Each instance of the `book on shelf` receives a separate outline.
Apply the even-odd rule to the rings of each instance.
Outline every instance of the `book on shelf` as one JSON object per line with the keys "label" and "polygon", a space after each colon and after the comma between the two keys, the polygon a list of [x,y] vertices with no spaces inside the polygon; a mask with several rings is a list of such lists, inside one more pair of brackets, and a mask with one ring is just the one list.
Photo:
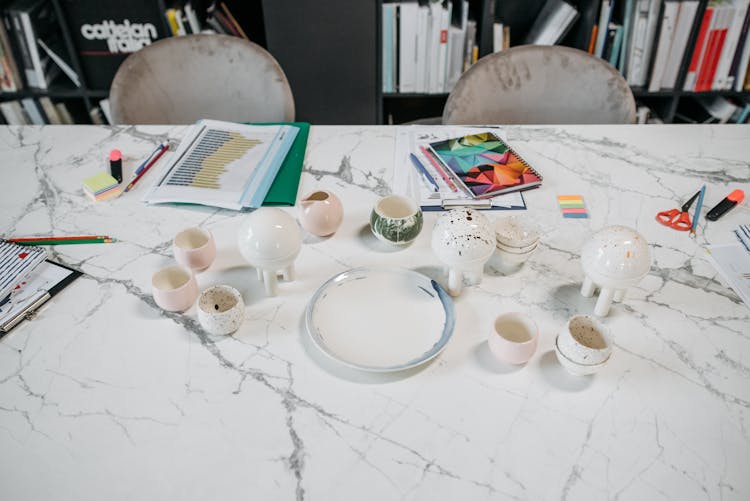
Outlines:
{"label": "book on shelf", "polygon": [[738,39],[737,46],[735,53],[732,58],[728,72],[727,82],[728,88],[738,91],[742,90],[743,83],[743,77],[747,72],[747,64],[750,57],[750,36],[748,33],[750,30],[750,8],[748,8],[740,30],[740,35]]}
{"label": "book on shelf", "polygon": [[90,89],[109,89],[113,78],[122,61],[129,55],[159,39],[168,36],[162,19],[163,13],[159,10],[158,3],[151,0],[130,0],[126,2],[103,2],[96,0],[60,0],[83,73],[83,80]]}
{"label": "book on shelf", "polygon": [[31,123],[31,122],[22,105],[17,99],[13,101],[8,101],[0,102],[0,109],[5,121],[9,125],[26,125]]}
{"label": "book on shelf", "polygon": [[548,45],[553,45],[559,43],[567,33],[579,16],[578,10],[572,5],[563,0],[547,0],[540,12],[537,16],[525,39],[525,44]]}
{"label": "book on shelf", "polygon": [[4,21],[0,19],[0,91],[7,92],[12,92],[17,91],[23,88],[23,82],[20,75],[13,52]]}
{"label": "book on shelf", "polygon": [[48,96],[38,97],[38,102],[41,107],[46,118],[46,123],[53,125],[58,125],[63,123],[62,119],[59,114],[57,109]]}
{"label": "book on shelf", "polygon": [[405,2],[398,6],[399,11],[398,26],[398,49],[399,53],[398,60],[398,91],[402,93],[412,93],[417,91],[417,63],[418,59],[417,50],[417,18],[419,10],[419,3]]}
{"label": "book on shelf", "polygon": [[661,83],[667,64],[680,6],[679,0],[666,0],[664,4],[661,21],[661,28],[659,32],[657,46],[654,57],[653,64],[648,89],[651,93],[657,91],[661,88]]}
{"label": "book on shelf", "polygon": [[605,44],[609,32],[609,28],[614,6],[614,0],[602,0],[600,11],[599,24],[595,25],[596,31],[596,38],[591,37],[595,44],[593,50],[593,54],[599,57],[604,57]]}
{"label": "book on shelf", "polygon": [[730,77],[730,71],[736,52],[742,52],[742,48],[739,44],[743,26],[747,29],[745,22],[748,12],[748,6],[750,0],[731,0],[731,5],[727,7],[730,12],[728,16],[728,26],[722,49],[717,59],[716,68],[710,85],[712,90],[726,90],[731,88],[733,83],[733,77]]}
{"label": "book on shelf", "polygon": [[646,83],[648,70],[653,42],[655,36],[661,0],[637,0],[634,4],[634,10],[631,15],[632,23],[632,33],[629,41],[630,45],[624,75],[631,86],[642,86]]}
{"label": "book on shelf", "polygon": [[81,88],[81,83],[77,74],[63,58],[58,53],[53,50],[41,39],[36,39],[39,46],[47,55],[72,82],[77,87]]}
{"label": "book on shelf", "polygon": [[50,47],[58,48],[62,46],[62,35],[53,4],[45,0],[17,0],[9,5],[4,12],[6,23],[6,29],[14,34],[10,38],[11,44],[15,45],[16,63],[25,80],[27,86],[46,90],[60,69],[40,47],[36,41],[41,38],[45,40]]}
{"label": "book on shelf", "polygon": [[[676,18],[663,70],[661,70],[661,77],[659,81],[654,81],[649,90],[670,89],[674,89],[677,83],[677,78],[681,64],[687,53],[688,41],[692,29],[699,4],[698,0],[691,0],[677,2],[677,9]],[[665,2],[665,8],[672,2]]]}
{"label": "book on shelf", "polygon": [[201,120],[190,129],[144,198],[147,203],[189,203],[213,206],[236,210],[261,207],[300,129],[291,125],[248,125],[212,120]]}
{"label": "book on shelf", "polygon": [[436,94],[449,92],[473,60],[476,32],[476,22],[468,20],[469,0],[446,1],[383,3],[381,30],[382,52],[381,68],[383,92],[416,93]]}
{"label": "book on shelf", "polygon": [[396,76],[397,52],[397,25],[396,18],[398,4],[382,4],[382,42],[383,46],[382,55],[382,90],[385,94],[395,92],[396,87],[395,80]]}

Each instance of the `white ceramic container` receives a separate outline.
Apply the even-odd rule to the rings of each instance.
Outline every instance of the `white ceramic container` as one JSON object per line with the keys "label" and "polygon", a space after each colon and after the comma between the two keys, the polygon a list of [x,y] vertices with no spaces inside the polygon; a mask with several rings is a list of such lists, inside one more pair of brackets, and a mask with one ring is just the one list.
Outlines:
{"label": "white ceramic container", "polygon": [[513,248],[526,248],[536,244],[539,240],[541,232],[537,225],[526,216],[521,217],[512,215],[498,218],[495,223],[495,231],[498,244]]}
{"label": "white ceramic container", "polygon": [[337,231],[341,224],[343,219],[343,207],[339,198],[331,192],[326,190],[319,190],[311,193],[302,198],[299,202],[299,221],[303,228],[310,233],[321,237],[331,235]]}
{"label": "white ceramic container", "polygon": [[555,352],[558,360],[563,367],[571,374],[578,376],[584,376],[593,374],[599,371],[608,363],[611,356],[600,363],[596,364],[583,364],[577,363],[567,357],[561,352],[559,347],[558,338],[556,338],[555,345]]}
{"label": "white ceramic container", "polygon": [[443,212],[438,218],[432,233],[431,246],[437,256],[449,269],[448,292],[455,297],[461,293],[465,274],[475,277],[477,284],[481,279],[484,265],[492,255],[495,250],[496,241],[492,227],[487,217],[480,212],[472,209],[461,208]]}
{"label": "white ceramic container", "polygon": [[423,215],[419,206],[413,199],[399,195],[390,195],[380,199],[372,209],[370,219],[371,232],[380,240],[395,245],[405,245],[411,243],[421,231],[423,226]]}
{"label": "white ceramic container", "polygon": [[612,350],[612,343],[608,328],[592,316],[585,315],[574,315],[560,331],[557,340],[559,349],[567,358],[576,363],[588,365],[602,363],[610,357]]}
{"label": "white ceramic container", "polygon": [[235,288],[225,285],[211,287],[203,291],[198,299],[198,318],[201,325],[206,332],[216,335],[225,335],[235,332],[243,322],[245,317],[245,305],[241,294]]}
{"label": "white ceramic container", "polygon": [[270,207],[261,207],[247,216],[241,225],[238,234],[238,247],[244,258],[253,266],[257,268],[259,277],[264,283],[267,294],[271,296],[277,295],[277,274],[282,273],[284,280],[293,280],[294,262],[301,249],[302,238],[301,231],[295,219],[282,209]]}
{"label": "white ceramic container", "polygon": [[609,226],[594,234],[592,238],[584,244],[581,254],[581,263],[586,277],[581,289],[581,294],[586,297],[592,297],[597,287],[601,288],[594,312],[598,316],[606,316],[613,300],[619,301],[623,299],[626,289],[636,285],[649,272],[651,264],[651,255],[650,248],[646,240],[636,230],[623,226]]}

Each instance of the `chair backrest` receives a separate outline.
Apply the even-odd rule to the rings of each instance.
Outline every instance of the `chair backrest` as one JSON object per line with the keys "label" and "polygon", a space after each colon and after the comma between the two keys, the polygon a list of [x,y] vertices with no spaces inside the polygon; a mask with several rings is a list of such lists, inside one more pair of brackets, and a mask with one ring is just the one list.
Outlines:
{"label": "chair backrest", "polygon": [[617,70],[603,60],[580,50],[561,46],[527,46],[514,47],[482,58],[462,75],[447,100],[443,114],[443,124],[626,124],[635,122],[635,100],[627,82]]}
{"label": "chair backrest", "polygon": [[294,102],[290,86],[284,73],[277,61],[262,47],[240,38],[224,35],[197,34],[162,39],[129,56],[116,72],[110,91],[111,116],[114,123],[135,124],[189,124],[203,118],[240,122],[294,121]]}

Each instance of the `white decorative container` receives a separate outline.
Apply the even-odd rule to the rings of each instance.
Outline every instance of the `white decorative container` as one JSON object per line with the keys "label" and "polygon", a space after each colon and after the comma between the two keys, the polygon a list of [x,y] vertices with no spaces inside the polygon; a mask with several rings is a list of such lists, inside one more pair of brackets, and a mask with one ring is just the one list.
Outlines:
{"label": "white decorative container", "polygon": [[613,301],[622,301],[626,288],[634,286],[649,272],[652,261],[650,247],[642,235],[628,227],[616,225],[604,228],[598,232],[582,247],[581,262],[586,277],[582,285],[581,294],[586,297],[592,297],[597,287],[601,288],[594,312],[598,316],[606,316]]}
{"label": "white decorative container", "polygon": [[342,204],[339,198],[331,192],[326,190],[320,190],[310,193],[299,201],[299,219],[300,223],[305,230],[317,236],[325,237],[331,235],[336,232],[342,222],[344,213]]}
{"label": "white decorative container", "polygon": [[487,217],[475,210],[464,208],[450,210],[443,213],[439,216],[433,230],[431,244],[433,250],[439,259],[449,267],[449,277],[448,290],[451,295],[456,296],[461,293],[463,286],[463,279],[465,274],[475,278],[478,284],[481,280],[484,265],[492,255],[495,250],[496,242],[495,234]]}
{"label": "white decorative container", "polygon": [[220,285],[211,287],[202,292],[198,300],[198,321],[206,332],[216,335],[226,335],[235,332],[243,323],[245,316],[245,304],[239,291],[227,285]]}
{"label": "white decorative container", "polygon": [[284,210],[270,207],[261,207],[246,217],[238,232],[238,247],[244,258],[253,266],[257,268],[258,276],[264,283],[267,294],[273,297],[277,292],[277,274],[282,274],[283,278],[288,281],[293,280],[294,262],[301,249],[302,235],[296,220]]}

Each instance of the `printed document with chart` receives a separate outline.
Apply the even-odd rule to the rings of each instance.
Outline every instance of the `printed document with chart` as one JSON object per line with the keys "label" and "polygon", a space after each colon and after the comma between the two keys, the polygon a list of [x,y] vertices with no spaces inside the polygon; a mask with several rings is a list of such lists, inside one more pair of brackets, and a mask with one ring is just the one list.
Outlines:
{"label": "printed document with chart", "polygon": [[162,170],[152,188],[146,194],[143,200],[149,203],[189,203],[213,206],[236,210],[260,207],[272,183],[298,132],[298,128],[287,125],[248,125],[211,120],[201,120],[192,127]]}

